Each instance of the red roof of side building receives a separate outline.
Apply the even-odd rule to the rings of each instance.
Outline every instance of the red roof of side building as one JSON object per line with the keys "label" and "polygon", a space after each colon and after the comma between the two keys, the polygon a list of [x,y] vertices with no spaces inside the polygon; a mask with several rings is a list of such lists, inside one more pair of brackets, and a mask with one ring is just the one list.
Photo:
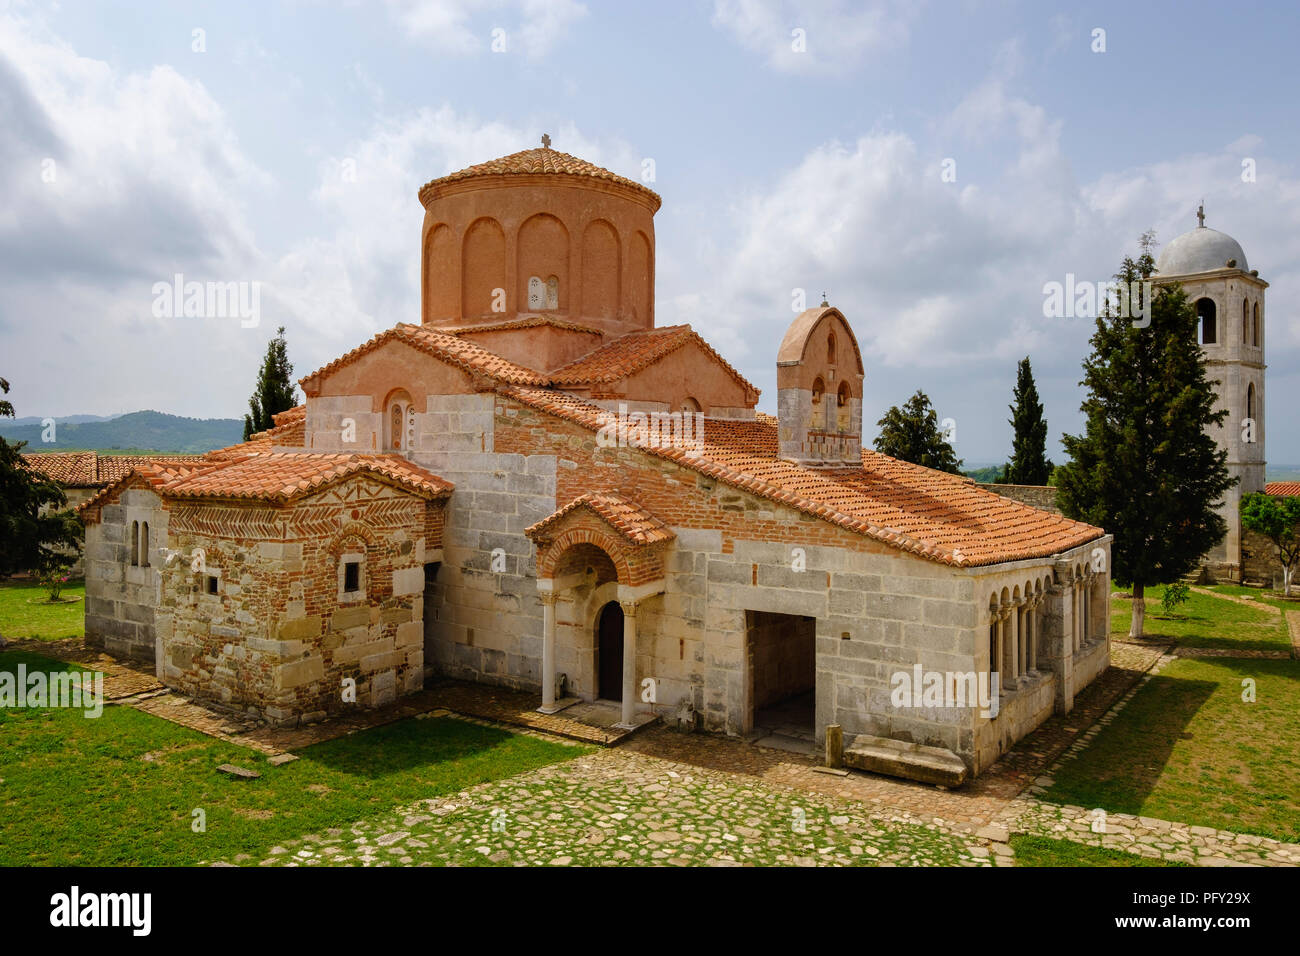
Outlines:
{"label": "red roof of side building", "polygon": [[36,472],[65,487],[100,487],[113,483],[141,465],[154,463],[177,464],[201,463],[205,460],[203,455],[163,455],[151,456],[105,455],[92,452],[23,452],[23,460]]}
{"label": "red roof of side building", "polygon": [[562,387],[598,384],[618,381],[650,365],[687,344],[695,343],[721,366],[732,378],[757,397],[759,390],[728,363],[688,324],[668,326],[625,334],[550,374],[551,384]]}
{"label": "red roof of side building", "polygon": [[1300,496],[1300,481],[1285,481],[1281,482],[1271,482],[1266,485],[1265,492],[1270,495],[1283,496]]}
{"label": "red roof of side building", "polygon": [[255,500],[283,504],[324,489],[350,476],[366,472],[427,500],[446,499],[454,489],[454,485],[397,455],[286,452],[282,453],[254,453],[205,461],[198,467],[167,467],[156,464],[143,465],[80,506],[77,510],[84,514],[93,512],[125,482],[137,476],[164,498]]}
{"label": "red roof of side building", "polygon": [[672,540],[676,535],[663,521],[634,501],[618,493],[587,493],[577,497],[546,518],[525,529],[525,535],[535,540],[567,515],[580,508],[588,509],[602,519],[629,542],[635,545],[652,545]]}
{"label": "red roof of side building", "polygon": [[256,452],[261,453],[270,452],[277,447],[301,448],[305,446],[306,404],[272,415],[274,424],[272,428],[252,434],[248,441],[209,452],[204,457],[208,459],[229,457]]}
{"label": "red roof of side building", "polygon": [[[808,468],[778,458],[776,423],[770,420],[738,421],[706,419],[702,448],[692,450],[667,447],[645,448],[645,453],[668,459],[737,488],[783,504],[929,560],[955,566],[981,566],[1051,556],[1104,536],[1101,529],[1007,499],[981,488],[969,479],[899,461],[872,451],[864,451],[862,467]],[[546,389],[503,387],[498,391],[527,405],[595,430],[609,423],[609,412],[575,396]]]}

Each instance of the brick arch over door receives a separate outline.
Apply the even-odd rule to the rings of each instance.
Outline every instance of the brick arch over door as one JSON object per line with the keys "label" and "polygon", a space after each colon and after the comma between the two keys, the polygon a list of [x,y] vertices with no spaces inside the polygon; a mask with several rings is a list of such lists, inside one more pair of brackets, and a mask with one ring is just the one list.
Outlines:
{"label": "brick arch over door", "polygon": [[537,563],[537,578],[542,579],[552,579],[568,553],[582,545],[591,545],[605,554],[613,564],[619,584],[630,585],[633,580],[629,565],[627,550],[618,538],[595,530],[575,528],[561,534],[539,551]]}

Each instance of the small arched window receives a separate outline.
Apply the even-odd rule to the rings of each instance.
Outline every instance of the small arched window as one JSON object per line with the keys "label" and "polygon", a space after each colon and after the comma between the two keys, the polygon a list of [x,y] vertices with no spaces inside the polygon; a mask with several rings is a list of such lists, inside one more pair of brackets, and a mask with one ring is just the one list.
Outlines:
{"label": "small arched window", "polygon": [[384,419],[385,446],[388,451],[407,452],[413,447],[415,434],[415,419],[414,410],[409,395],[403,390],[398,390],[389,397]]}
{"label": "small arched window", "polygon": [[836,338],[833,331],[828,333],[827,346],[828,364],[832,366],[836,364]]}
{"label": "small arched window", "polygon": [[1199,329],[1199,341],[1201,345],[1216,344],[1217,340],[1217,313],[1214,301],[1208,298],[1202,298],[1197,301],[1196,305]]}
{"label": "small arched window", "polygon": [[844,408],[849,405],[851,398],[851,392],[848,383],[842,381],[837,392],[837,407]]}
{"label": "small arched window", "polygon": [[825,389],[823,378],[819,377],[814,380],[812,387],[812,403],[815,409],[820,406]]}
{"label": "small arched window", "polygon": [[1243,298],[1242,309],[1242,344],[1250,344],[1249,302]]}
{"label": "small arched window", "polygon": [[546,291],[545,286],[541,278],[537,276],[531,276],[528,281],[528,307],[530,311],[537,311],[541,310],[545,307]]}
{"label": "small arched window", "polygon": [[1260,312],[1259,302],[1257,300],[1253,306],[1253,344],[1257,347],[1261,345]]}
{"label": "small arched window", "polygon": [[1255,418],[1255,387],[1253,383],[1248,384],[1246,399],[1246,417],[1253,421]]}
{"label": "small arched window", "polygon": [[550,310],[554,310],[558,309],[558,297],[559,281],[556,276],[551,276],[546,280],[545,303],[545,309]]}
{"label": "small arched window", "polygon": [[140,548],[140,566],[145,567],[150,567],[149,554],[150,545],[149,536],[149,527],[148,522],[141,523]]}
{"label": "small arched window", "polygon": [[687,397],[683,398],[679,411],[691,413],[699,413],[702,409],[700,403],[692,397]]}
{"label": "small arched window", "polygon": [[130,562],[131,566],[139,566],[139,521],[133,521],[131,527],[131,555]]}

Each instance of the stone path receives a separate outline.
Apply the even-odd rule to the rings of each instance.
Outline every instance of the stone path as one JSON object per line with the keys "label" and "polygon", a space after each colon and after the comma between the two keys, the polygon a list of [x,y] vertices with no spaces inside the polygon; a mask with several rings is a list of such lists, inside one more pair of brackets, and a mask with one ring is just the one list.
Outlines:
{"label": "stone path", "polygon": [[985,866],[1011,862],[1011,848],[961,834],[916,814],[874,810],[842,798],[805,792],[619,749],[601,751],[522,775],[481,785],[451,797],[422,801],[382,816],[284,843],[259,860],[242,855],[224,863],[242,865],[480,865],[859,866]]}
{"label": "stone path", "polygon": [[1230,601],[1261,610],[1277,616],[1282,610],[1270,604],[1263,603],[1247,597],[1222,593],[1201,586],[1192,586],[1190,590],[1196,593],[1224,600]]}

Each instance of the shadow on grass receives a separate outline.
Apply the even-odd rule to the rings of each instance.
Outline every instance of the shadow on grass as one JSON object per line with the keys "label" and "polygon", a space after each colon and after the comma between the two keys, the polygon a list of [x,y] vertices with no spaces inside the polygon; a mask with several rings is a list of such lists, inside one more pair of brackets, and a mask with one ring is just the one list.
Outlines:
{"label": "shadow on grass", "polygon": [[1156,787],[1178,743],[1189,738],[1188,726],[1220,686],[1212,681],[1180,679],[1158,675],[1151,679],[1085,751],[1059,768],[1044,799],[1058,803],[1092,807],[1103,807],[1116,812],[1139,814],[1144,803]]}
{"label": "shadow on grass", "polygon": [[506,730],[448,718],[431,719],[407,719],[312,745],[298,752],[300,759],[337,772],[370,779],[377,779],[434,765],[473,757],[490,758],[493,753],[509,750],[519,736]]}

